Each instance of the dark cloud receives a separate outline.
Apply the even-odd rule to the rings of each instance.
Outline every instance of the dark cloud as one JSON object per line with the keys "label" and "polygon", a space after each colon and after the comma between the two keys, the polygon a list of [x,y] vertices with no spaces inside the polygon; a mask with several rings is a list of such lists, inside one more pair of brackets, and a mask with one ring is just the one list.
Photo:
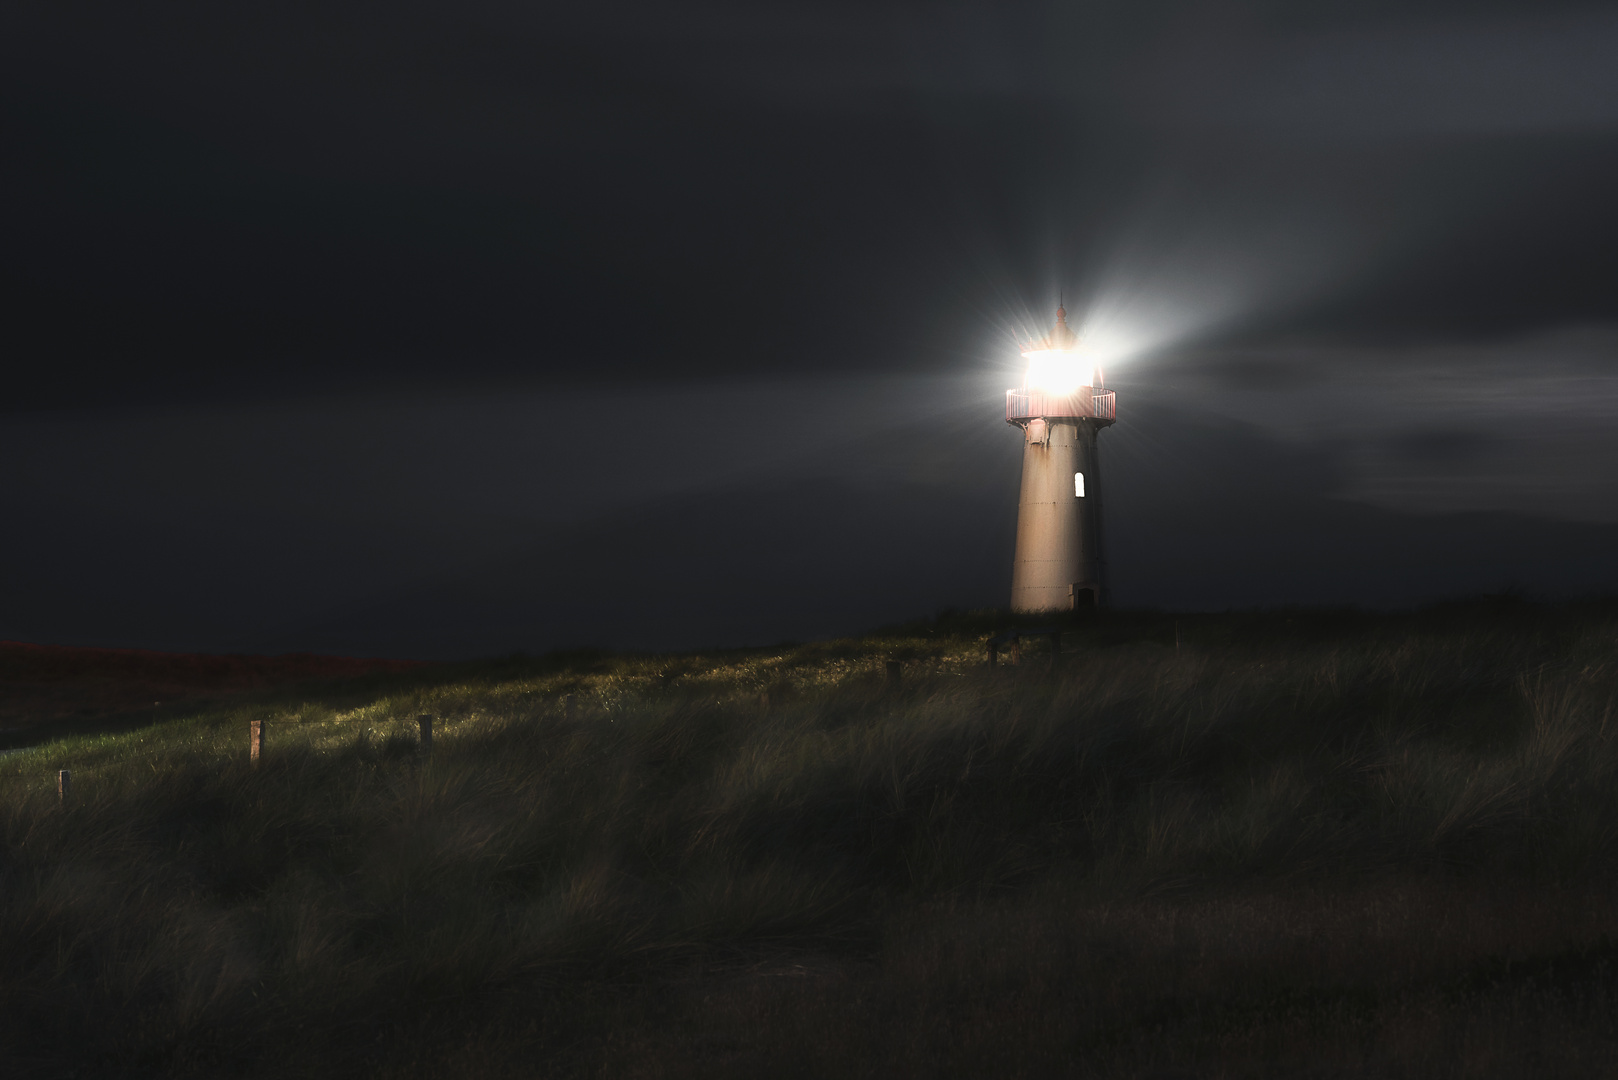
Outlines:
{"label": "dark cloud", "polygon": [[[771,340],[772,362],[809,370],[932,369],[967,362],[1009,296],[1037,302],[1063,282],[1092,295],[1134,289],[1158,300],[1148,314],[1190,338],[1285,332],[1454,335],[1517,332],[1560,322],[1613,318],[1618,133],[1603,113],[1615,22],[1599,9],[1334,5],[1301,13],[1262,5],[592,5],[575,11],[481,4],[449,11],[360,5],[134,8],[88,16],[71,5],[14,5],[0,35],[6,83],[8,315],[21,366],[9,407],[139,394],[316,391],[334,382],[613,369],[678,377],[747,370]],[[1193,319],[1162,316],[1164,308],[1215,307]]]}
{"label": "dark cloud", "polygon": [[1498,443],[1483,433],[1475,431],[1437,429],[1411,433],[1396,438],[1389,447],[1396,455],[1414,462],[1431,463],[1468,463],[1483,457]]}

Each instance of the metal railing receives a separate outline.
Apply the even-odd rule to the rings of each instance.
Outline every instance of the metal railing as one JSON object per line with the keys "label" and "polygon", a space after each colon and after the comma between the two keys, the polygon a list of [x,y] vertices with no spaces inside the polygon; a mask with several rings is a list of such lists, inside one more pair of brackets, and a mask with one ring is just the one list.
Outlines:
{"label": "metal railing", "polygon": [[1049,418],[1089,418],[1110,422],[1116,420],[1116,401],[1114,391],[1087,387],[1082,387],[1070,394],[1056,394],[1037,389],[1013,389],[1006,392],[1006,420],[1012,422],[1038,417]]}

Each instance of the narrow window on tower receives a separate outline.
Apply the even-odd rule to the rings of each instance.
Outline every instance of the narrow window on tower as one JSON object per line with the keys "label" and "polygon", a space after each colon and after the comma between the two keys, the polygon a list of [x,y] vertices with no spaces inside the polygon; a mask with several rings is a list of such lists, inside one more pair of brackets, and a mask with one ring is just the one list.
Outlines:
{"label": "narrow window on tower", "polygon": [[1084,478],[1082,472],[1076,472],[1074,478],[1075,492],[1075,496],[1080,498],[1084,497]]}

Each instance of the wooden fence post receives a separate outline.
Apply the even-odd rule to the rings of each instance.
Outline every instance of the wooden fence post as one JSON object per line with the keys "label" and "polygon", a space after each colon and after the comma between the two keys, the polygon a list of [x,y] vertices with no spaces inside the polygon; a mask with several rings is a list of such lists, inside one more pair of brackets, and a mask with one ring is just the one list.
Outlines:
{"label": "wooden fence post", "polygon": [[250,723],[250,761],[255,768],[260,762],[263,756],[265,736],[266,721],[253,719]]}
{"label": "wooden fence post", "polygon": [[568,694],[563,697],[564,715],[565,720],[572,721],[575,717],[575,695]]}
{"label": "wooden fence post", "polygon": [[59,803],[65,805],[70,795],[71,783],[71,772],[67,769],[60,769],[58,775],[58,787]]}
{"label": "wooden fence post", "polygon": [[418,718],[420,733],[420,753],[425,757],[430,755],[432,751],[433,729],[433,716],[429,714],[421,714]]}
{"label": "wooden fence post", "polygon": [[901,685],[902,671],[902,665],[900,661],[890,660],[886,662],[886,678],[887,686],[891,689],[896,689]]}

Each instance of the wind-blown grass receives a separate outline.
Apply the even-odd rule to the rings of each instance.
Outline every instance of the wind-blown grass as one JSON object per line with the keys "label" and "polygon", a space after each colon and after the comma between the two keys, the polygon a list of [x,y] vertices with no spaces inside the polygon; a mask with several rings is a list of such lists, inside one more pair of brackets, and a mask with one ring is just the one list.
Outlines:
{"label": "wind-blown grass", "polygon": [[[1611,963],[1618,925],[1618,608],[1476,605],[1403,616],[1293,613],[1184,619],[1181,650],[1166,619],[1114,615],[1074,626],[1058,659],[1030,649],[1016,670],[985,668],[986,619],[939,620],[849,642],[670,657],[587,655],[504,661],[370,681],[315,702],[261,698],[118,736],[67,740],[0,759],[0,1042],[17,1072],[104,1074],[553,1075],[1080,1073],[1121,1076],[1170,1066],[1236,1074],[1278,1068],[1407,1075],[1516,1075],[1530,1058],[1554,1073],[1598,1073],[1618,1063]],[[268,755],[257,769],[246,758],[248,720],[268,722]],[[437,717],[432,759],[417,754],[415,717]],[[73,769],[73,798],[58,806],[54,769]],[[905,660],[902,686],[884,683],[883,662]]]}

